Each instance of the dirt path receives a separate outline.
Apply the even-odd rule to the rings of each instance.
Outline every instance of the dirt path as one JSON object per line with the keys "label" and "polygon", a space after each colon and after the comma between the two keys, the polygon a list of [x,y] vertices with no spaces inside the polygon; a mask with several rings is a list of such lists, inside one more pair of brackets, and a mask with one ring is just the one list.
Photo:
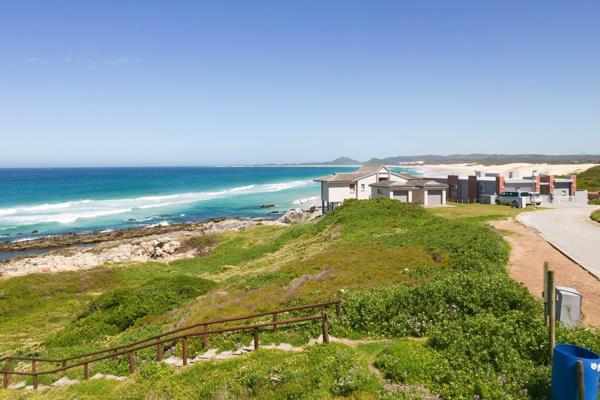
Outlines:
{"label": "dirt path", "polygon": [[543,262],[548,261],[555,272],[557,285],[576,288],[583,296],[583,304],[584,324],[588,326],[600,326],[600,281],[565,256],[553,247],[533,230],[513,220],[491,221],[492,225],[501,231],[511,247],[511,251],[509,263],[509,271],[512,277],[525,285],[533,295],[541,299],[543,280]]}

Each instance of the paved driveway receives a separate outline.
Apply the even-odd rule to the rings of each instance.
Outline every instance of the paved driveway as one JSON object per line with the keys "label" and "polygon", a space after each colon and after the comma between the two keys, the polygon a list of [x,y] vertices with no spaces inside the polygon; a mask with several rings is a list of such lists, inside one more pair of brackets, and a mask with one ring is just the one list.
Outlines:
{"label": "paved driveway", "polygon": [[571,206],[547,210],[523,213],[516,217],[518,221],[537,230],[543,238],[598,278],[600,280],[600,224],[591,220],[589,216],[596,207],[592,206]]}

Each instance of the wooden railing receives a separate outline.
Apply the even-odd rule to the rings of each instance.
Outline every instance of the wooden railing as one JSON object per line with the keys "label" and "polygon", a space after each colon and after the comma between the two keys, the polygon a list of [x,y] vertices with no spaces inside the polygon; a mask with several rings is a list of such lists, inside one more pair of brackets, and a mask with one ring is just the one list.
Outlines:
{"label": "wooden railing", "polygon": [[[341,306],[340,300],[330,302],[304,305],[260,313],[240,316],[217,320],[205,321],[171,330],[149,338],[134,342],[97,351],[59,359],[38,357],[10,356],[0,358],[0,362],[6,362],[6,368],[1,371],[3,378],[3,387],[7,388],[10,384],[13,375],[26,376],[32,377],[33,388],[38,389],[38,376],[53,374],[83,366],[84,379],[89,379],[90,364],[117,357],[127,355],[131,374],[136,371],[134,352],[156,346],[157,352],[156,357],[159,362],[163,359],[164,344],[181,341],[182,361],[185,366],[188,362],[188,338],[202,337],[204,347],[208,348],[208,339],[210,335],[232,332],[239,332],[252,331],[254,348],[259,349],[259,329],[271,327],[275,333],[280,326],[310,321],[321,320],[321,326],[324,344],[329,342],[328,328],[329,322],[325,308],[335,306],[336,315],[340,316]],[[210,330],[208,326],[257,318],[271,316],[271,321]],[[287,313],[310,309],[321,309],[321,313],[317,315],[287,319],[279,319],[279,315]],[[31,371],[15,371],[14,366],[14,361],[24,361],[31,362]],[[39,363],[46,363],[59,364],[61,367],[39,371],[37,367]],[[200,331],[189,331],[202,327]]]}

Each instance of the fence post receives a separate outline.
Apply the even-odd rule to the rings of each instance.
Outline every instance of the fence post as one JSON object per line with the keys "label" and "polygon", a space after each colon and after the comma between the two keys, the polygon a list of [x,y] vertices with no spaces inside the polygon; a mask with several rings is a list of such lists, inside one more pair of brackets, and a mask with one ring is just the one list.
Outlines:
{"label": "fence post", "polygon": [[329,343],[328,324],[328,320],[327,313],[323,312],[322,313],[322,330],[323,342],[324,344],[328,344]]}
{"label": "fence post", "polygon": [[548,300],[548,278],[549,264],[546,260],[543,265],[543,292],[542,292],[544,308],[544,316],[545,324],[547,327],[549,323]]}
{"label": "fence post", "polygon": [[136,371],[135,363],[133,353],[131,352],[128,353],[128,357],[130,372],[133,373]]}
{"label": "fence post", "polygon": [[274,324],[273,327],[273,331],[276,333],[278,329],[278,325],[277,322],[278,320],[277,313],[274,313],[272,317],[272,320]]}
{"label": "fence post", "polygon": [[181,341],[182,347],[182,360],[183,366],[186,366],[188,362],[188,352],[187,341],[187,337],[183,337]]}
{"label": "fence post", "polygon": [[340,303],[336,303],[335,305],[336,313],[336,317],[340,317],[341,313],[341,305]]}
{"label": "fence post", "polygon": [[253,332],[254,348],[256,351],[259,347],[259,343],[258,328],[253,328]]}
{"label": "fence post", "polygon": [[32,360],[32,372],[33,374],[32,378],[33,384],[33,388],[34,390],[38,388],[38,377],[36,373],[37,371],[37,365],[36,360]]}
{"label": "fence post", "polygon": [[204,324],[203,329],[204,329],[203,340],[203,344],[205,348],[208,348],[208,334],[206,333],[208,330],[208,324]]}
{"label": "fence post", "polygon": [[86,363],[84,365],[84,380],[88,380],[89,378],[89,365],[90,364]]}
{"label": "fence post", "polygon": [[157,339],[157,347],[157,361],[162,361],[163,357],[163,351],[162,344],[161,342],[160,344],[160,339]]}
{"label": "fence post", "polygon": [[552,362],[554,345],[555,345],[555,339],[556,317],[556,304],[555,281],[555,271],[548,271],[548,285],[547,289],[548,295],[548,302],[549,324],[548,334],[549,344],[548,350],[549,358],[550,362]]}
{"label": "fence post", "polygon": [[63,368],[67,366],[67,361],[65,360],[63,360],[61,364],[61,365]]}
{"label": "fence post", "polygon": [[13,370],[13,361],[10,357],[7,361],[6,368],[6,372],[4,373],[3,380],[3,384],[4,388],[6,388],[10,385],[11,381],[11,376],[10,372],[14,371]]}
{"label": "fence post", "polygon": [[580,359],[576,362],[577,366],[577,379],[578,395],[578,399],[581,400],[585,400],[585,387],[584,368],[583,363]]}

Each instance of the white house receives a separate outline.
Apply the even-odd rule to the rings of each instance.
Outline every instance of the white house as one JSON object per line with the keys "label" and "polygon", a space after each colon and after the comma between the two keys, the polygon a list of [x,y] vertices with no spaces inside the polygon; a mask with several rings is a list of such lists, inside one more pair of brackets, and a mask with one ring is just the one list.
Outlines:
{"label": "white house", "polygon": [[336,173],[314,180],[321,183],[321,199],[324,212],[330,211],[347,199],[369,199],[379,197],[387,197],[405,202],[412,202],[424,205],[433,205],[446,204],[446,190],[448,186],[444,184],[419,178],[406,174],[393,172],[383,165],[364,165],[354,173]]}

